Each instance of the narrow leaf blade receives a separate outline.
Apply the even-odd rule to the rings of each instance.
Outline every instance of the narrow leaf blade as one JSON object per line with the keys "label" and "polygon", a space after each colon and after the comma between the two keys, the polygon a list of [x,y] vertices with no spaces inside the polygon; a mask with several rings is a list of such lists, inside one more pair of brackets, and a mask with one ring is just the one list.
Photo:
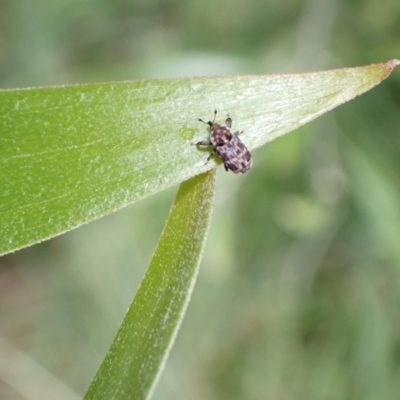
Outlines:
{"label": "narrow leaf blade", "polygon": [[149,397],[162,368],[181,322],[191,294],[197,274],[201,256],[210,222],[215,186],[215,170],[195,177],[181,185],[167,223],[154,256],[132,304],[117,334],[111,347],[86,395],[83,400],[114,400],[145,399]]}

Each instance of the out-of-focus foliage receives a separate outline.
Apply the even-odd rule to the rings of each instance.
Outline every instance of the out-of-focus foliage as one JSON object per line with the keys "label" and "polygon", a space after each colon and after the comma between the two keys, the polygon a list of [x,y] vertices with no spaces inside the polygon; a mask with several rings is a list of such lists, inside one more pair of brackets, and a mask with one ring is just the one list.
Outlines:
{"label": "out-of-focus foliage", "polygon": [[[198,283],[177,341],[155,394],[154,399],[303,399],[397,399],[399,390],[400,346],[400,259],[398,246],[400,233],[400,112],[400,79],[397,71],[385,83],[367,95],[254,152],[255,165],[250,174],[240,177],[219,171],[216,207]],[[400,3],[395,1],[380,2],[338,1],[210,1],[197,2],[169,1],[93,1],[21,2],[2,0],[0,6],[0,76],[1,88],[156,77],[306,71],[371,63],[400,57]],[[0,370],[0,398],[20,400],[29,382],[37,382],[37,390],[59,390],[60,381],[79,394],[84,393],[107,349],[132,298],[160,235],[175,189],[169,190],[61,237],[0,259],[0,359],[11,351],[16,381]],[[72,392],[63,396],[67,400],[75,398]],[[12,353],[16,347],[24,354]],[[43,366],[52,374],[43,374]]]}

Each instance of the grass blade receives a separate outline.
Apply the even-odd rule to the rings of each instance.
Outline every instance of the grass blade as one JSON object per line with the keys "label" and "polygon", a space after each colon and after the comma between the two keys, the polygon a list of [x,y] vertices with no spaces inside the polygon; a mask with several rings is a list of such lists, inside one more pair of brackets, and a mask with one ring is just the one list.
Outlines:
{"label": "grass blade", "polygon": [[149,398],[150,394],[161,371],[180,324],[192,291],[211,218],[215,181],[215,170],[195,177],[181,185],[165,228],[153,258],[132,304],[119,330],[109,351],[83,400],[137,400]]}

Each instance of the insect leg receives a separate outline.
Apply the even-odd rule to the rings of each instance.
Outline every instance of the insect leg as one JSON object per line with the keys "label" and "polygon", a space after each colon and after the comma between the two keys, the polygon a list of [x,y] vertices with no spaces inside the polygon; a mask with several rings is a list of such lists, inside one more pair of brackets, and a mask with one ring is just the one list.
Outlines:
{"label": "insect leg", "polygon": [[208,163],[212,156],[216,154],[217,152],[216,147],[212,152],[207,159],[205,163],[205,165]]}
{"label": "insect leg", "polygon": [[210,141],[200,141],[196,143],[192,143],[192,145],[207,146],[213,145],[212,144],[212,142]]}

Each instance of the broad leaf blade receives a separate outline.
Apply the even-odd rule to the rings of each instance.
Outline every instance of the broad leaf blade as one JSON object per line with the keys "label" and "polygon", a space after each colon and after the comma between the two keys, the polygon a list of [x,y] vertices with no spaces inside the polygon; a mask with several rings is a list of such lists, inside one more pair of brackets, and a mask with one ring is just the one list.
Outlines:
{"label": "broad leaf blade", "polygon": [[252,149],[288,132],[371,88],[387,77],[398,61],[391,62],[355,68],[302,74],[244,76],[140,81],[0,91],[0,222],[1,226],[0,254],[20,248],[54,236],[104,215],[151,194],[178,183],[215,166],[214,159],[205,167],[206,152],[189,145],[193,141],[206,139],[208,134],[204,126],[196,118],[211,119],[215,107],[220,111],[219,118],[224,121],[226,112],[231,114],[235,128],[245,131],[241,139]]}
{"label": "broad leaf blade", "polygon": [[112,345],[84,399],[89,400],[138,400],[148,398],[166,359],[180,324],[192,291],[211,218],[215,181],[215,170],[195,177],[181,185],[167,223],[154,256],[132,304],[116,336]]}

